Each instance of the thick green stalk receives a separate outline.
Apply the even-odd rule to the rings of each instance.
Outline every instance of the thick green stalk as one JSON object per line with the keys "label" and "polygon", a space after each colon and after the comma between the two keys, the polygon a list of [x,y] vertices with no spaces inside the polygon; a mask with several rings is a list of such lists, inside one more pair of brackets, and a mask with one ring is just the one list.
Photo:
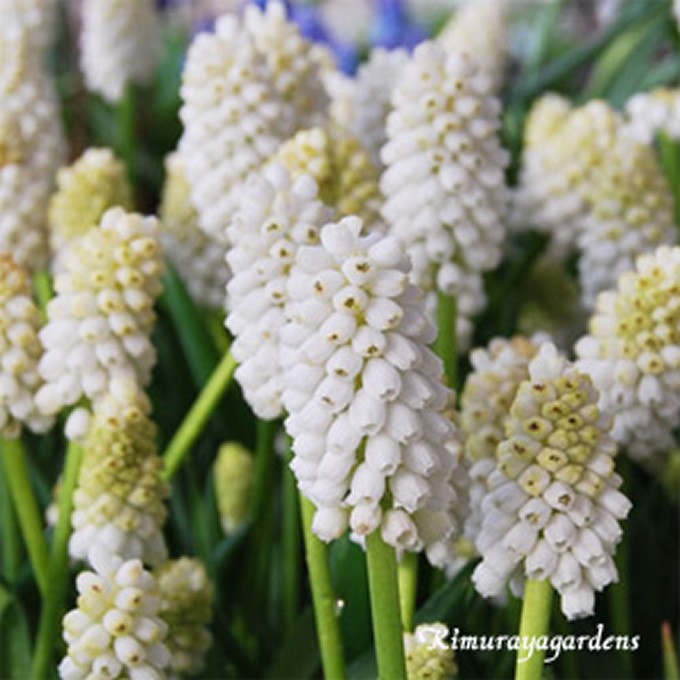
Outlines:
{"label": "thick green stalk", "polygon": [[411,631],[413,628],[417,586],[418,557],[416,553],[404,552],[401,560],[398,566],[398,577],[400,600],[400,607],[403,626],[405,631]]}
{"label": "thick green stalk", "polygon": [[132,84],[128,83],[121,99],[117,105],[116,112],[118,120],[119,153],[126,167],[128,176],[132,187],[136,186],[135,148],[136,126],[135,97],[134,88]]}
{"label": "thick green stalk", "polygon": [[72,529],[71,518],[73,507],[73,493],[77,483],[83,455],[81,446],[72,442],[67,451],[62,484],[59,494],[58,517],[48,564],[48,577],[49,589],[42,605],[31,677],[36,679],[50,677],[53,668],[55,647],[60,634],[60,624],[63,613],[69,568],[68,544]]}
{"label": "thick green stalk", "polygon": [[395,550],[384,542],[379,531],[374,531],[366,537],[366,553],[371,603],[371,609],[379,680],[406,680],[406,673],[397,571]]}
{"label": "thick green stalk", "polygon": [[21,562],[21,549],[19,531],[15,512],[10,499],[8,484],[4,471],[4,466],[0,464],[0,541],[2,561],[2,575],[5,583],[14,585]]}
{"label": "thick green stalk", "polygon": [[333,589],[329,567],[327,546],[312,533],[312,523],[315,511],[312,502],[300,495],[303,534],[305,546],[306,560],[308,571],[323,669],[324,680],[341,680],[346,677],[338,618],[336,598]]}
{"label": "thick green stalk", "polygon": [[284,629],[290,629],[298,612],[299,600],[300,544],[300,531],[298,509],[298,496],[295,478],[288,464],[284,464],[282,472],[283,495],[282,538],[282,587],[283,621]]}
{"label": "thick green stalk", "polygon": [[52,284],[50,276],[48,272],[44,270],[36,272],[33,277],[33,287],[37,301],[39,307],[44,321],[47,317],[46,312],[47,305],[53,296]]}
{"label": "thick green stalk", "polygon": [[18,520],[38,587],[44,598],[48,588],[47,570],[48,556],[47,547],[44,535],[41,514],[31,482],[24,448],[20,439],[9,439],[0,441],[0,454],[3,464],[6,478],[15,509],[15,514]]}
{"label": "thick green stalk", "polygon": [[437,297],[437,320],[438,334],[434,344],[435,351],[443,362],[448,385],[451,389],[455,390],[457,385],[457,349],[456,326],[457,309],[455,296],[445,294],[440,291]]}
{"label": "thick green stalk", "polygon": [[229,351],[221,360],[169,444],[163,456],[165,463],[163,475],[168,480],[175,474],[219,403],[220,399],[230,384],[236,365],[235,361]]}
{"label": "thick green stalk", "polygon": [[548,580],[541,581],[529,579],[526,582],[519,630],[520,642],[520,650],[518,650],[515,674],[515,680],[541,680],[546,649],[540,650],[533,646],[531,655],[523,648],[525,639],[536,638],[548,634],[553,592],[552,586]]}
{"label": "thick green stalk", "polygon": [[671,629],[670,624],[665,620],[661,626],[662,651],[663,655],[664,680],[680,680],[680,671]]}

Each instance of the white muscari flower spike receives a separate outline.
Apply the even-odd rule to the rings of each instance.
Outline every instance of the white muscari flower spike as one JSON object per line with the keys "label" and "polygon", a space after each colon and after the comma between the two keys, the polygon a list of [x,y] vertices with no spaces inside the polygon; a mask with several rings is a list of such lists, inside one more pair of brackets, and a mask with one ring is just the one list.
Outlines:
{"label": "white muscari flower spike", "polygon": [[510,58],[506,22],[506,0],[474,0],[463,4],[443,28],[437,39],[449,52],[466,53],[478,66],[480,70],[488,75],[492,80],[495,91],[500,91]]}
{"label": "white muscari flower spike", "polygon": [[155,441],[156,429],[149,416],[150,406],[147,398],[131,380],[118,379],[111,382],[111,392],[100,400],[95,409],[83,446],[83,460],[76,489],[73,498],[74,508],[72,516],[73,533],[70,538],[69,553],[75,559],[86,559],[91,546],[97,546],[100,552],[107,551],[124,559],[140,558],[145,564],[155,566],[167,559],[167,549],[162,529],[167,513],[164,502],[170,490],[161,477],[162,461],[157,454]]}
{"label": "white muscari flower spike", "polygon": [[214,34],[199,33],[190,47],[183,75],[181,93],[183,103],[180,114],[184,127],[180,151],[193,202],[198,211],[200,226],[214,239],[227,246],[226,229],[237,209],[244,183],[253,172],[257,171],[296,130],[316,124],[326,111],[327,101],[321,81],[322,65],[314,50],[300,36],[296,27],[285,19],[285,9],[280,2],[269,2],[263,12],[252,4],[247,8],[243,22],[233,15],[224,15],[217,20]]}
{"label": "white muscari flower spike", "polygon": [[590,374],[600,394],[600,408],[614,419],[612,436],[631,457],[655,469],[663,465],[664,459],[675,445],[672,432],[680,423],[680,248],[663,246],[652,253],[639,256],[634,270],[623,274],[619,279],[616,290],[601,293],[597,299],[596,308],[589,325],[589,333],[575,344],[579,369]]}
{"label": "white muscari flower spike", "polygon": [[286,320],[285,308],[289,297],[287,283],[291,267],[299,247],[318,243],[319,226],[331,218],[331,211],[317,198],[317,186],[311,177],[304,175],[293,181],[285,168],[279,164],[272,164],[248,183],[242,193],[241,207],[228,229],[229,240],[235,245],[228,251],[227,261],[234,275],[227,286],[227,326],[233,335],[232,354],[239,363],[235,375],[250,406],[259,417],[267,419],[281,415],[282,372],[279,355],[280,331]]}
{"label": "white muscari flower spike", "polygon": [[214,239],[200,228],[197,213],[190,199],[190,187],[186,178],[181,157],[178,153],[173,153],[166,158],[165,164],[166,174],[159,214],[162,228],[160,237],[168,257],[176,268],[189,293],[198,304],[217,309],[224,305],[224,290],[230,274],[225,261],[224,248]]}
{"label": "white muscari flower spike", "polygon": [[[504,175],[509,155],[501,148],[498,136],[500,103],[492,96],[490,78],[480,72],[465,54],[446,53],[444,47],[427,41],[418,46],[399,79],[392,98],[393,110],[387,118],[387,142],[380,153],[386,168],[381,179],[381,188],[386,198],[382,213],[392,233],[404,242],[413,259],[413,280],[424,290],[440,290],[449,296],[464,287],[464,280],[494,268],[500,260],[505,233],[503,222],[508,195]],[[478,312],[485,303],[481,288],[476,286],[480,294],[473,305]]]}
{"label": "white muscari flower spike", "polygon": [[212,636],[207,627],[211,620],[214,591],[213,586],[206,573],[204,565],[198,560],[185,557],[167,562],[153,572],[160,590],[161,602],[159,616],[168,625],[168,633],[165,643],[170,653],[169,671],[173,677],[183,677],[200,673],[205,666],[205,656],[212,642]]}
{"label": "white muscari flower spike", "polygon": [[116,378],[131,378],[142,387],[149,382],[156,355],[150,337],[155,322],[154,303],[161,290],[160,276],[163,270],[162,255],[158,240],[158,222],[155,218],[125,213],[120,207],[105,212],[99,226],[92,229],[67,252],[64,271],[57,275],[54,282],[55,296],[47,306],[48,322],[39,333],[45,352],[39,364],[39,371],[46,384],[36,394],[36,404],[47,415],[56,414],[62,407],[74,405],[84,396],[93,403],[111,391],[111,382]]}
{"label": "white muscari flower spike", "polygon": [[543,345],[529,365],[529,379],[520,385],[505,425],[505,438],[497,448],[497,468],[488,478],[489,491],[482,502],[482,526],[477,538],[477,547],[483,558],[473,574],[474,585],[485,598],[502,595],[507,580],[517,595],[525,578],[549,581],[561,596],[561,609],[569,620],[592,615],[596,592],[618,579],[613,557],[622,532],[618,522],[627,516],[632,504],[619,490],[622,480],[614,471],[615,442],[609,437],[610,418],[597,407],[598,395],[589,376],[580,372],[548,343]]}
{"label": "white muscari flower spike", "polygon": [[80,42],[81,52],[81,66],[88,89],[103,96],[108,102],[119,102],[123,97],[129,84],[147,84],[153,76],[161,51],[160,23],[153,0],[82,0],[82,25]]}
{"label": "white muscari flower spike", "polygon": [[449,627],[441,623],[427,623],[418,625],[412,633],[408,632],[404,633],[404,647],[407,676],[408,680],[452,680],[456,677],[458,670],[454,657],[454,652],[450,645]]}
{"label": "white muscari flower spike", "polygon": [[89,559],[94,571],[83,571],[77,576],[76,584],[79,595],[76,608],[67,613],[63,620],[63,637],[68,646],[67,653],[57,669],[62,680],[83,680],[87,678],[129,678],[133,680],[162,680],[166,678],[171,659],[165,640],[169,628],[160,616],[161,598],[157,581],[152,574],[144,569],[142,563],[137,559],[125,561],[95,548],[90,551]]}
{"label": "white muscari flower spike", "polygon": [[15,264],[10,254],[0,252],[0,434],[6,438],[19,437],[23,422],[35,433],[45,432],[52,424],[53,418],[40,414],[35,403],[35,394],[42,382],[38,373],[38,363],[42,354],[42,349],[38,336],[41,321],[38,309],[32,298],[31,279],[27,270]]}
{"label": "white muscari flower spike", "polygon": [[280,333],[285,371],[282,402],[289,414],[284,425],[293,439],[294,458],[291,464],[301,491],[316,507],[312,530],[324,541],[336,539],[348,526],[357,538],[378,530],[387,543],[401,550],[425,551],[434,565],[442,566],[449,559],[459,522],[457,515],[458,497],[451,481],[461,449],[456,426],[445,414],[453,394],[442,383],[442,363],[428,348],[437,331],[422,313],[422,293],[408,281],[409,262],[398,239],[373,234],[361,237],[361,220],[353,216],[322,228],[319,245],[300,248],[288,281],[288,323]]}
{"label": "white muscari flower spike", "polygon": [[627,102],[625,108],[626,119],[623,133],[644,144],[653,144],[656,134],[663,132],[674,140],[680,139],[680,89],[658,88],[649,92],[636,93]]}

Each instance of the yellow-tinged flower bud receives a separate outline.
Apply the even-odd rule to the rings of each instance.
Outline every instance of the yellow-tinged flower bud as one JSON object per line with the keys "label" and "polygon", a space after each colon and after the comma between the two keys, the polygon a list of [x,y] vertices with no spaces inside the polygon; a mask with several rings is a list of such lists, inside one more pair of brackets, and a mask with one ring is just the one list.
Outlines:
{"label": "yellow-tinged flower bud", "polygon": [[237,443],[231,442],[221,445],[214,466],[214,475],[215,491],[221,523],[226,534],[231,534],[249,519],[251,491],[254,468],[253,457],[246,448]]}
{"label": "yellow-tinged flower bud", "polygon": [[212,617],[212,609],[214,590],[203,565],[199,560],[183,557],[176,560],[168,561],[153,572],[160,589],[161,601],[159,616],[168,625],[168,633],[165,642],[171,657],[169,671],[180,676],[199,673],[204,668],[204,657],[212,642],[212,636],[207,627]]}
{"label": "yellow-tinged flower bud", "polygon": [[442,623],[429,623],[417,626],[413,633],[404,633],[404,642],[407,676],[408,680],[451,680],[456,677],[458,671],[453,652],[450,645],[448,628]]}

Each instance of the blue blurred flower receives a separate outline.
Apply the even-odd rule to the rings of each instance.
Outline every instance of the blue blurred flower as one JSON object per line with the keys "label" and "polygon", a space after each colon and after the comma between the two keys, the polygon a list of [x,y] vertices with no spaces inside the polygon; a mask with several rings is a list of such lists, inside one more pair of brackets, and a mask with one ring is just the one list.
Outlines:
{"label": "blue blurred flower", "polygon": [[373,20],[369,38],[371,45],[390,49],[401,47],[412,48],[426,37],[425,32],[410,19],[403,0],[376,0]]}

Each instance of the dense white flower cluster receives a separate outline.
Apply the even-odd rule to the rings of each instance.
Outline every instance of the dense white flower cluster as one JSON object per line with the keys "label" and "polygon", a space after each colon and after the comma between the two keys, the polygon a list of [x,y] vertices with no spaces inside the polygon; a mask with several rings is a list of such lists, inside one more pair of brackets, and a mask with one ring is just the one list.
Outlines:
{"label": "dense white flower cluster", "polygon": [[459,528],[456,513],[457,496],[451,481],[461,449],[456,426],[445,414],[453,394],[442,384],[442,363],[426,346],[435,339],[435,327],[424,317],[421,292],[408,281],[408,260],[398,239],[372,234],[362,238],[360,219],[348,216],[339,222],[322,227],[319,245],[300,248],[288,282],[290,322],[281,330],[282,358],[286,370],[282,401],[289,415],[284,424],[293,439],[293,468],[301,492],[317,506],[312,529],[325,542],[340,536],[348,526],[357,538],[379,530],[385,542],[399,549],[413,551],[426,550],[431,563],[442,567],[450,557],[452,540]]}
{"label": "dense white flower cluster", "polygon": [[319,226],[330,219],[331,211],[318,200],[316,183],[306,174],[293,181],[285,167],[274,163],[251,179],[242,192],[241,207],[228,229],[229,240],[235,245],[228,251],[227,260],[234,275],[227,286],[227,327],[235,337],[230,351],[239,364],[235,374],[252,409],[261,418],[275,418],[282,413],[281,397],[283,378],[279,355],[280,331],[286,320],[285,308],[288,300],[287,280],[298,249],[318,242]]}
{"label": "dense white flower cluster", "polygon": [[505,438],[497,448],[498,467],[488,478],[489,491],[482,503],[482,526],[477,539],[477,547],[484,559],[472,574],[477,591],[486,597],[501,595],[509,578],[514,593],[520,593],[525,578],[549,581],[560,594],[562,610],[569,620],[590,615],[594,612],[594,594],[618,578],[612,554],[623,533],[618,522],[627,516],[632,504],[618,490],[622,480],[614,471],[615,444],[607,434],[611,420],[597,407],[598,395],[588,375],[581,373],[548,343],[543,345],[529,365],[529,379],[520,385],[505,426]]}
{"label": "dense white flower cluster", "polygon": [[118,206],[130,211],[133,207],[132,190],[123,164],[108,148],[90,148],[72,165],[59,170],[56,177],[57,190],[49,202],[48,217],[52,252],[57,262],[63,260],[65,247],[82,236],[91,228],[98,224],[106,210]]}
{"label": "dense white flower cluster", "polygon": [[250,518],[251,504],[251,492],[254,473],[254,457],[245,447],[235,442],[227,442],[220,446],[213,467],[213,474],[215,494],[221,525],[226,535],[236,532]]}
{"label": "dense white flower cluster", "polygon": [[[476,288],[482,293],[482,285],[466,286],[466,279],[480,279],[480,274],[498,265],[505,235],[503,222],[507,198],[504,171],[508,158],[498,139],[500,103],[491,94],[491,79],[477,69],[465,54],[450,53],[436,43],[426,42],[417,47],[394,91],[393,107],[387,122],[388,141],[381,152],[386,168],[381,179],[381,188],[386,198],[382,213],[393,234],[404,241],[413,260],[413,280],[424,290],[438,289],[447,294],[454,294],[462,288]],[[485,302],[482,294],[471,306],[478,312]]]}
{"label": "dense white flower cluster", "polygon": [[39,372],[45,382],[36,395],[36,404],[47,415],[56,414],[63,406],[75,405],[83,396],[94,402],[110,391],[111,381],[116,378],[132,378],[141,386],[148,384],[156,355],[150,337],[155,320],[153,305],[161,289],[160,278],[163,268],[162,254],[158,242],[158,222],[155,218],[126,213],[119,207],[105,212],[99,226],[92,229],[67,251],[64,271],[57,275],[54,283],[56,296],[47,305],[48,322],[39,333],[45,352],[39,364]]}
{"label": "dense white flower cluster", "polygon": [[625,111],[627,117],[625,128],[625,133],[644,144],[653,144],[656,135],[660,132],[667,134],[670,138],[676,140],[680,140],[680,89],[659,88],[649,92],[635,93],[626,104]]}
{"label": "dense white flower cluster", "polygon": [[0,252],[0,435],[5,438],[19,437],[22,422],[36,433],[47,431],[53,419],[42,415],[36,408],[34,396],[41,383],[38,371],[38,363],[42,354],[38,333],[40,325],[40,315],[31,295],[31,280],[27,270],[15,264],[10,254]]}
{"label": "dense white flower cluster", "polygon": [[301,131],[282,145],[274,158],[274,162],[281,162],[294,177],[307,173],[315,180],[319,188],[319,197],[325,204],[334,209],[338,217],[352,214],[360,216],[367,228],[379,228],[378,219],[382,198],[379,188],[378,169],[360,142],[336,127],[332,126],[327,129],[315,128]]}
{"label": "dense white flower cluster", "polygon": [[131,84],[145,84],[152,78],[161,50],[160,25],[153,0],[83,0],[82,9],[81,54],[81,66],[88,89],[99,94],[111,102],[117,102],[124,96],[126,88]]}
{"label": "dense white flower cluster", "polygon": [[506,0],[476,0],[462,4],[444,27],[437,40],[449,51],[466,53],[492,80],[495,92],[500,90],[509,60],[509,49],[506,22]]}
{"label": "dense white flower cluster", "polygon": [[162,461],[157,455],[155,441],[156,429],[149,417],[150,405],[145,395],[139,390],[134,382],[118,379],[111,382],[111,392],[98,401],[84,445],[83,459],[77,487],[74,493],[73,530],[69,546],[70,555],[76,559],[86,559],[93,545],[101,552],[109,552],[124,559],[140,558],[145,564],[153,566],[160,564],[168,557],[162,529],[167,513],[164,502],[170,490],[161,477]]}
{"label": "dense white flower cluster", "polygon": [[47,206],[56,171],[61,162],[63,154],[63,141],[55,93],[42,64],[49,33],[49,14],[53,4],[14,0],[0,6],[0,250],[11,252],[18,264],[37,270],[45,265],[48,253],[46,222]]}
{"label": "dense white flower cluster", "polygon": [[168,625],[168,634],[165,643],[170,653],[170,662],[168,670],[172,677],[180,678],[200,673],[204,666],[206,653],[212,642],[212,637],[207,627],[212,617],[213,587],[201,561],[185,557],[167,562],[153,572],[160,590],[161,600],[159,616]]}
{"label": "dense white flower cluster", "polygon": [[619,279],[617,290],[600,293],[595,312],[590,322],[589,333],[576,344],[579,369],[590,374],[600,394],[600,408],[614,418],[612,435],[631,456],[656,468],[675,445],[672,432],[680,423],[680,248],[661,247],[653,253],[640,256],[633,271],[623,274]]}
{"label": "dense white flower cluster", "polygon": [[226,264],[224,249],[221,245],[199,227],[198,215],[191,201],[190,188],[184,172],[181,158],[178,153],[174,153],[166,158],[165,165],[166,174],[159,214],[162,226],[160,238],[169,259],[176,268],[190,295],[197,303],[212,308],[221,308],[224,303],[224,291],[229,275],[229,270]]}
{"label": "dense white flower cluster", "polygon": [[285,9],[280,2],[269,2],[263,12],[253,5],[247,7],[243,22],[231,14],[218,18],[214,34],[198,34],[189,49],[181,90],[183,104],[180,114],[184,127],[180,151],[191,190],[192,200],[198,211],[201,227],[216,240],[226,245],[226,229],[237,209],[244,182],[274,154],[280,145],[298,129],[316,124],[327,108],[327,99],[321,80],[322,63],[314,51],[299,35],[295,26],[285,20]]}
{"label": "dense white flower cluster", "polygon": [[402,49],[388,50],[381,48],[373,48],[365,62],[361,64],[354,79],[347,78],[335,73],[329,73],[329,89],[332,98],[331,107],[331,114],[334,120],[356,137],[370,153],[374,163],[381,166],[380,151],[386,140],[386,120],[391,107],[391,99],[394,87],[408,61],[408,53]]}
{"label": "dense white flower cluster", "polygon": [[84,680],[88,678],[129,678],[133,680],[162,680],[166,677],[171,658],[164,641],[168,631],[167,625],[160,617],[161,598],[157,582],[153,575],[144,569],[141,562],[135,559],[126,561],[95,549],[89,555],[94,571],[82,571],[75,580],[78,592],[77,608],[66,614],[63,621],[63,634],[68,650],[58,669],[62,680]]}
{"label": "dense white flower cluster", "polygon": [[429,623],[417,626],[413,633],[404,632],[404,647],[407,676],[408,680],[452,680],[456,675],[458,671],[454,658],[454,651],[446,646],[446,642],[449,637],[449,631],[446,625],[439,623]]}
{"label": "dense white flower cluster", "polygon": [[476,541],[483,518],[481,507],[482,501],[488,491],[487,480],[496,467],[496,449],[505,436],[505,424],[510,417],[510,409],[520,384],[529,378],[528,366],[542,342],[547,341],[547,336],[536,335],[530,339],[517,336],[509,340],[498,338],[493,339],[486,348],[475,348],[470,355],[472,370],[467,379],[461,397],[461,428],[464,439],[464,454],[470,469],[469,510],[465,523],[465,536],[473,545]]}

